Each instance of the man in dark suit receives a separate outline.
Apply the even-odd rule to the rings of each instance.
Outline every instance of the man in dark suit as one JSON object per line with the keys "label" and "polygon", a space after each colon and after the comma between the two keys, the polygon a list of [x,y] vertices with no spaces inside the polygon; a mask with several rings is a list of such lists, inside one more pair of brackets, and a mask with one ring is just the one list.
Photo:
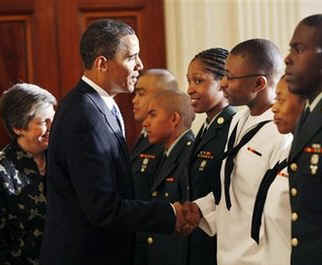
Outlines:
{"label": "man in dark suit", "polygon": [[[152,144],[149,142],[147,134],[144,127],[137,141],[130,154],[134,184],[135,198],[142,200],[151,200],[151,189],[156,171],[156,170],[164,152],[164,147],[160,144]],[[151,95],[159,91],[164,91],[169,90],[178,91],[178,85],[174,76],[168,71],[164,69],[149,69],[142,74],[139,78],[134,91],[133,106],[134,117],[136,121],[142,123],[147,114],[149,104]],[[147,264],[147,256],[149,245],[149,233],[139,232],[136,236],[135,260],[134,264],[139,265]]]}
{"label": "man in dark suit", "polygon": [[53,122],[48,152],[48,214],[41,254],[41,264],[46,265],[117,264],[132,265],[135,236],[134,231],[153,231],[163,233],[172,233],[182,222],[181,208],[177,202],[172,205],[165,201],[142,202],[134,200],[133,183],[129,156],[125,142],[123,121],[113,97],[120,93],[133,92],[138,75],[143,66],[139,56],[139,41],[132,28],[121,21],[109,20],[101,20],[90,25],[81,38],[80,49],[85,68],[83,78],[72,91],[62,100]]}
{"label": "man in dark suit", "polygon": [[295,132],[293,141],[289,157],[289,181],[290,191],[292,236],[291,241],[292,248],[291,261],[291,265],[306,265],[321,264],[322,256],[322,164],[322,98],[322,13],[304,18],[297,26],[290,42],[290,51],[288,55],[285,59],[286,67],[286,79],[290,91],[296,94],[304,96],[307,100],[306,106]]}
{"label": "man in dark suit", "polygon": [[[194,117],[194,113],[188,95],[180,91],[162,91],[157,94],[151,96],[148,112],[143,124],[148,134],[149,140],[152,144],[158,143],[163,145],[165,150],[161,161],[155,174],[150,192],[150,201],[166,201],[170,202],[180,201],[184,201],[188,199],[188,180],[184,173],[186,158],[190,152],[194,140],[194,136],[190,128]],[[176,235],[164,235],[156,233],[148,233],[147,238],[146,258],[141,261],[140,265],[185,265],[187,254],[187,238]]]}

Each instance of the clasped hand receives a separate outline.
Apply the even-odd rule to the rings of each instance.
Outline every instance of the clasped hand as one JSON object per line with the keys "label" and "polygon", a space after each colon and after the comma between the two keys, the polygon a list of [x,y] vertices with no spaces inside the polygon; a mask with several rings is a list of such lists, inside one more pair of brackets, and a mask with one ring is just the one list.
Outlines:
{"label": "clasped hand", "polygon": [[182,204],[178,202],[174,202],[174,206],[176,210],[176,232],[184,235],[188,235],[197,227],[198,227],[201,217],[201,213],[199,208],[198,205],[192,202],[187,201]]}

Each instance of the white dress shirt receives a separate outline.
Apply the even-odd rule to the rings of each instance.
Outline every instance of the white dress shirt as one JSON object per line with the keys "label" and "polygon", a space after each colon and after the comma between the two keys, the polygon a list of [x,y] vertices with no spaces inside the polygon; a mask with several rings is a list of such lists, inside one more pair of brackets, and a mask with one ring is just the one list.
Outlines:
{"label": "white dress shirt", "polygon": [[124,121],[118,106],[115,101],[112,95],[111,97],[106,91],[91,80],[84,75],[83,75],[81,79],[89,85],[95,90],[96,90],[103,100],[110,111],[112,111],[113,107],[114,106],[117,110],[119,114],[118,116],[121,124],[121,128],[123,136],[125,137],[125,128]]}

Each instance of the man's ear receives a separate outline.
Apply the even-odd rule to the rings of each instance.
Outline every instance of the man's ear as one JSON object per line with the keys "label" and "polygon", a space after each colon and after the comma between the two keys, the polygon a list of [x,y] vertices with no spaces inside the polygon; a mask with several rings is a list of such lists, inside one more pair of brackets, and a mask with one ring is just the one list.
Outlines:
{"label": "man's ear", "polygon": [[104,72],[108,70],[108,59],[106,57],[102,56],[99,56],[95,59],[94,64],[95,68],[100,72]]}
{"label": "man's ear", "polygon": [[172,115],[172,121],[174,124],[176,128],[180,123],[182,118],[181,116],[178,112],[174,112]]}
{"label": "man's ear", "polygon": [[22,134],[22,129],[13,128],[13,132],[18,136],[21,136]]}
{"label": "man's ear", "polygon": [[267,77],[263,75],[264,76],[260,76],[256,78],[255,85],[253,89],[253,92],[259,92],[263,90],[267,85],[268,84],[268,80]]}

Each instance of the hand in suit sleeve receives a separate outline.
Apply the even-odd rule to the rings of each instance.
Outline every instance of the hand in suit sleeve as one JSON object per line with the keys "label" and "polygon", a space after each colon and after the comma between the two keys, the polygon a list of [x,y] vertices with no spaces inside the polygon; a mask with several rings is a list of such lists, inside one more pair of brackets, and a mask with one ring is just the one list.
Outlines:
{"label": "hand in suit sleeve", "polygon": [[144,231],[166,233],[173,233],[175,225],[175,217],[171,205],[167,202],[156,201],[154,202],[148,202],[132,200],[133,196],[130,164],[126,155],[126,150],[122,149],[118,140],[115,136],[112,131],[107,129],[106,121],[100,117],[101,114],[92,114],[96,111],[91,109],[89,104],[85,113],[80,113],[78,116],[81,121],[75,119],[64,128],[69,137],[65,144],[65,150],[67,150],[67,165],[71,183],[74,189],[81,208],[86,217],[93,225],[108,228],[117,227],[121,226],[131,231]]}
{"label": "hand in suit sleeve", "polygon": [[185,202],[183,205],[176,201],[173,205],[174,209],[175,207],[176,221],[176,232],[184,235],[188,235],[196,228],[197,228],[201,218],[201,213],[197,205],[193,203],[189,202]]}

